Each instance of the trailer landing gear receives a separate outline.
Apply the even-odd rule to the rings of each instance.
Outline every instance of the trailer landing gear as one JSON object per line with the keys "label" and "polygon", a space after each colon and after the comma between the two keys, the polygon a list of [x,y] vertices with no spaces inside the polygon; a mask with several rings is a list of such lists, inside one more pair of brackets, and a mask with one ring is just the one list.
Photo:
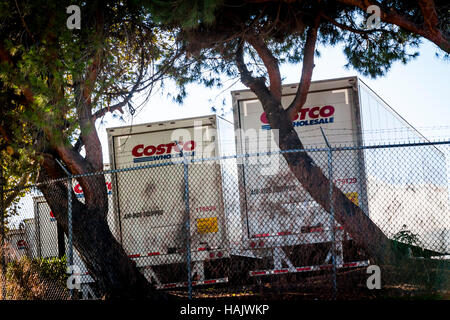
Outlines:
{"label": "trailer landing gear", "polygon": [[[333,265],[331,264],[332,254],[332,249],[329,250],[325,259],[324,264],[320,265],[313,265],[307,266],[295,267],[281,247],[275,247],[272,249],[272,253],[274,269],[260,270],[249,271],[250,277],[272,275],[290,273],[308,272],[313,271],[328,270],[333,268]],[[336,268],[340,269],[345,268],[353,268],[367,266],[369,265],[369,260],[356,261],[345,263],[342,261],[344,260],[343,253],[343,241],[337,241],[335,251],[336,249]],[[283,269],[283,261],[287,267]]]}
{"label": "trailer landing gear", "polygon": [[[204,261],[194,261],[193,266],[191,272],[191,286],[211,285],[209,284],[228,283],[228,277],[213,279],[205,279],[204,265]],[[168,289],[188,287],[188,281],[180,282],[166,283],[162,283],[156,273],[151,266],[145,266],[142,271],[147,280],[151,283],[155,284],[155,289]]]}
{"label": "trailer landing gear", "polygon": [[[333,266],[330,264],[324,264],[322,265],[314,265],[310,266],[294,267],[294,269],[290,268],[278,269],[263,270],[249,271],[249,275],[253,277],[257,276],[276,275],[290,273],[308,272],[313,271],[330,270]],[[352,268],[368,266],[370,261],[366,260],[364,261],[358,261],[340,264],[335,267],[339,269],[346,268]]]}

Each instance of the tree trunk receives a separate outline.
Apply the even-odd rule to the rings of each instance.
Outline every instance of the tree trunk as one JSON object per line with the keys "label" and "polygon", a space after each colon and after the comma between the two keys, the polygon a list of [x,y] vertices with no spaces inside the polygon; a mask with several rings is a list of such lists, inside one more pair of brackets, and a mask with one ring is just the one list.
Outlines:
{"label": "tree trunk", "polygon": [[[361,209],[345,196],[343,192],[333,184],[333,203],[335,218],[351,236],[355,241],[367,249],[368,253],[374,258],[375,262],[381,264],[394,262],[394,257],[391,242],[381,230]],[[307,152],[298,152],[294,153],[282,153],[291,171],[304,188],[318,204],[320,204],[326,211],[330,212],[329,190],[329,180],[318,166],[314,162]],[[252,91],[257,95],[262,104],[271,128],[279,130],[279,138],[278,145],[281,150],[304,149],[300,139],[292,124],[292,120],[287,111],[282,108],[280,100],[272,96],[269,90],[261,85],[255,83],[252,87]]]}
{"label": "tree trunk", "polygon": [[[90,196],[98,197],[100,206],[88,206],[79,201],[72,192],[73,242],[75,247],[78,251],[90,274],[96,281],[104,299],[122,298],[127,299],[140,299],[167,300],[168,296],[164,293],[157,291],[146,279],[128,257],[122,246],[114,237],[108,226],[106,215],[108,208],[107,201],[102,201],[107,198],[104,175],[93,176],[85,179],[91,179],[85,183],[91,183],[97,186],[98,194]],[[67,235],[68,231],[67,216],[68,208],[68,203],[67,199],[68,193],[66,182],[48,182],[57,176],[64,177],[63,172],[55,166],[55,161],[46,159],[39,174],[38,182],[41,183],[39,187],[53,212],[56,219]]]}

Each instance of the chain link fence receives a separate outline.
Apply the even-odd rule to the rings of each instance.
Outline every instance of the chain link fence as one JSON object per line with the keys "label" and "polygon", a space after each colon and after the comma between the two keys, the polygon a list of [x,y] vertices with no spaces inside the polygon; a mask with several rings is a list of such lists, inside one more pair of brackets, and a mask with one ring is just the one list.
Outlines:
{"label": "chain link fence", "polygon": [[[112,255],[121,255],[122,249],[133,264],[155,288],[178,296],[191,298],[252,297],[311,299],[342,299],[421,296],[440,298],[450,298],[450,226],[448,164],[449,142],[357,147],[333,147],[203,159],[181,156],[171,161],[156,161],[148,165],[115,169],[83,176],[73,176],[4,192],[3,201],[8,219],[2,254],[2,278],[1,291],[4,299],[99,299],[102,294],[99,277],[108,277],[106,270],[103,275],[92,261],[106,258],[105,265],[113,263]],[[408,264],[373,265],[373,257],[357,239],[371,236],[370,231],[349,226],[358,234],[348,233],[348,220],[334,207],[339,194],[343,194],[370,218],[389,240],[396,253],[406,257]],[[300,173],[286,162],[287,155],[297,155],[308,154],[326,178],[318,190],[299,182]],[[91,190],[101,190],[100,196],[93,200]],[[94,214],[102,217],[95,221]]]}

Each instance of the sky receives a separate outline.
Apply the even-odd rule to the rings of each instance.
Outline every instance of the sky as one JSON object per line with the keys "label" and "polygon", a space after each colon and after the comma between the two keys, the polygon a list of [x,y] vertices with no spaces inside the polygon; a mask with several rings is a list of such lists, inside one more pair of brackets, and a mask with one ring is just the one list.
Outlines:
{"label": "sky", "polygon": [[[405,65],[398,62],[393,64],[391,69],[385,76],[373,79],[362,76],[354,70],[348,70],[344,66],[347,62],[341,47],[319,47],[321,55],[315,59],[315,66],[312,80],[322,80],[350,76],[358,76],[409,123],[431,140],[450,140],[450,62],[435,57],[436,46],[425,39],[420,48],[420,56]],[[125,122],[115,119],[109,115],[103,119],[103,123],[97,122],[97,126],[102,143],[105,162],[109,162],[106,128],[136,124],[161,121],[212,114],[211,106],[222,107],[222,100],[225,99],[225,109],[231,111],[231,90],[247,89],[238,81],[227,81],[221,89],[211,89],[198,85],[190,85],[187,90],[188,95],[183,104],[179,105],[159,93],[154,94],[144,106],[132,119],[125,117]],[[301,64],[293,65],[286,64],[281,66],[281,72],[283,79],[283,83],[298,83],[301,75]],[[232,112],[227,112],[224,117],[232,121]],[[135,104],[141,100],[136,99]]]}

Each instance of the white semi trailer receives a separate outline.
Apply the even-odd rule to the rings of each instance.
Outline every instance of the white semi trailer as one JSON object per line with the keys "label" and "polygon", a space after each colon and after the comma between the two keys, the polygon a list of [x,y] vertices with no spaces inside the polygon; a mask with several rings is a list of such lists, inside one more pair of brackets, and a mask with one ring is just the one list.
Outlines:
{"label": "white semi trailer", "polygon": [[[229,159],[227,165],[214,161],[190,164],[187,173],[181,161],[202,158],[213,158],[234,153],[233,123],[215,115],[107,129],[109,145],[110,162],[113,169],[121,169],[140,165],[148,168],[115,173],[112,183],[115,213],[114,217],[118,220],[120,241],[128,254],[143,271],[148,280],[156,284],[158,288],[168,288],[186,285],[186,260],[191,259],[193,265],[192,270],[193,285],[227,282],[228,278],[221,274],[208,271],[217,269],[218,262],[223,261],[233,254],[230,249],[230,243],[240,243],[242,239],[242,231],[237,190],[237,168],[233,159]],[[190,256],[186,255],[190,248]],[[215,263],[215,267],[208,268]]]}
{"label": "white semi trailer", "polygon": [[6,255],[7,259],[16,260],[22,257],[27,255],[28,243],[27,244],[25,233],[23,229],[15,229],[11,230],[8,230],[6,234]]}
{"label": "white semi trailer", "polygon": [[[296,247],[327,243],[331,241],[333,223],[336,229],[337,251],[336,264],[340,267],[353,267],[367,265],[367,260],[344,262],[343,243],[350,238],[339,224],[331,219],[329,214],[316,203],[290,172],[282,155],[272,155],[250,158],[239,165],[239,178],[241,210],[246,228],[246,246],[257,257],[270,256],[273,260],[273,268],[249,271],[251,276],[258,276],[291,272],[311,271],[329,267],[330,252],[324,256],[324,264],[296,267],[295,257],[302,256],[302,251],[295,251]],[[448,197],[446,179],[445,157],[437,148],[431,146],[409,152],[409,158],[417,153],[422,154],[423,161],[433,162],[424,169],[424,173],[429,175],[428,184],[423,184],[412,176],[406,177],[407,183],[397,177],[396,182],[388,180],[395,172],[406,176],[414,171],[401,169],[406,163],[410,169],[421,170],[420,166],[415,166],[406,159],[396,159],[393,153],[377,154],[371,150],[348,150],[333,153],[333,182],[376,223],[390,237],[405,224],[414,232],[419,235],[426,248],[434,250],[439,249],[438,234],[433,238],[428,238],[432,228],[442,227],[437,219],[448,220]],[[331,146],[360,146],[374,142],[383,143],[393,142],[393,136],[378,136],[376,132],[399,131],[404,133],[402,141],[426,140],[357,77],[344,78],[312,82],[305,104],[292,122],[305,148],[327,148],[321,128]],[[275,143],[277,132],[271,129],[261,103],[251,90],[232,91],[235,130],[237,134],[236,153],[241,154],[280,150]],[[324,173],[328,176],[328,155],[326,151],[316,152],[310,150],[309,154]],[[295,96],[299,84],[283,85],[282,104],[286,109]],[[403,199],[402,207],[394,212],[388,210],[390,204]],[[419,224],[420,216],[426,213],[430,215],[425,219],[433,219],[428,226]],[[407,184],[415,183],[414,194],[400,191],[407,189]],[[386,184],[380,192],[380,181]],[[295,256],[289,253],[296,252]]]}

